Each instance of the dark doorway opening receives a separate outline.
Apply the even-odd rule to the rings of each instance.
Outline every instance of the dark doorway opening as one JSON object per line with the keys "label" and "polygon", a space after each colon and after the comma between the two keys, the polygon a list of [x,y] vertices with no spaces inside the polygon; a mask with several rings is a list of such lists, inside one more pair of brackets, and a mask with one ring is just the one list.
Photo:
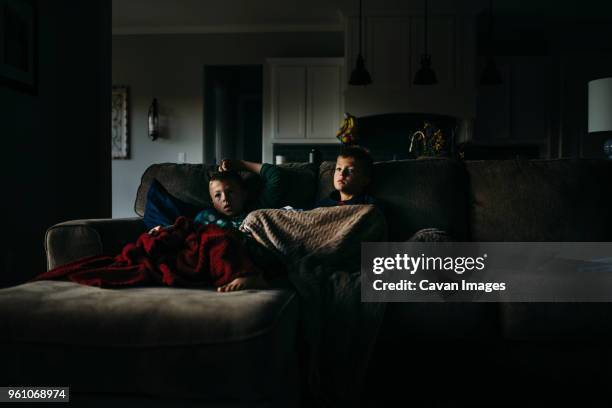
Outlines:
{"label": "dark doorway opening", "polygon": [[239,159],[256,162],[262,162],[262,103],[263,73],[261,65],[243,65],[239,66],[204,66],[204,163],[218,163],[221,159],[228,158]]}

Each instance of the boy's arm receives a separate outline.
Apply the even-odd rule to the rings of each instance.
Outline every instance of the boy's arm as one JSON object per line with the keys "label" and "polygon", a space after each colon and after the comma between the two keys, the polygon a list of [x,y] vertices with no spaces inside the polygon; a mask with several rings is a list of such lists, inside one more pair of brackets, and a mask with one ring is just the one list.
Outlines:
{"label": "boy's arm", "polygon": [[250,162],[242,160],[233,160],[225,159],[221,161],[219,167],[219,171],[225,171],[229,170],[240,171],[244,170],[258,174],[261,172],[262,164],[260,163]]}
{"label": "boy's arm", "polygon": [[278,166],[265,163],[264,164],[245,161],[243,160],[226,160],[222,161],[219,167],[219,171],[233,170],[237,171],[244,170],[259,174],[263,181],[263,189],[258,198],[254,201],[252,209],[271,208],[278,208],[281,204],[281,195],[282,191],[281,184],[281,172]]}

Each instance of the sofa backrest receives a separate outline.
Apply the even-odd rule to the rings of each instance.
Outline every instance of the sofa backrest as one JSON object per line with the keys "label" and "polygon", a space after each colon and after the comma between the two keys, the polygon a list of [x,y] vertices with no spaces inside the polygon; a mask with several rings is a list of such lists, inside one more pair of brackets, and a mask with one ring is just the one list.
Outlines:
{"label": "sofa backrest", "polygon": [[518,242],[557,241],[612,241],[612,161],[593,160],[558,159],[547,160],[469,161],[465,163],[471,185],[471,228],[473,241],[514,241]]}
{"label": "sofa backrest", "polygon": [[[404,160],[375,163],[373,177],[369,192],[379,202],[387,220],[389,231],[389,240],[394,241],[406,241],[419,229],[434,227],[447,231],[456,240],[469,240],[468,178],[463,164],[454,160],[442,159],[420,159],[418,160]],[[336,162],[325,162],[320,165],[318,200],[333,192],[333,174]]]}
{"label": "sofa backrest", "polygon": [[[388,221],[390,241],[407,241],[418,229],[434,227],[448,231],[454,239],[489,242],[502,241],[612,241],[612,187],[612,161],[559,159],[555,160],[456,161],[444,159],[423,159],[380,162],[375,164],[373,181],[369,192],[379,201]],[[172,194],[184,201],[202,206],[210,202],[208,191],[208,179],[213,167],[196,164],[178,164],[167,163],[151,165],[143,175],[136,199],[135,212],[142,216],[146,205],[146,195],[152,181],[155,177]],[[283,176],[283,204],[299,208],[310,208],[315,202],[333,191],[334,162],[323,162],[319,168],[311,164],[292,163],[281,165]],[[249,190],[256,191],[260,186],[259,177],[245,173]]]}
{"label": "sofa backrest", "polygon": [[[216,170],[215,166],[196,164],[185,164],[163,163],[150,165],[142,176],[135,203],[135,211],[138,215],[143,216],[146,205],[148,191],[153,179],[157,179],[166,189],[170,193],[181,200],[199,206],[204,206],[211,203],[208,190],[208,183],[210,175]],[[283,194],[282,201],[283,205],[290,205],[296,208],[307,208],[312,206],[316,193],[318,168],[314,164],[304,163],[290,163],[281,165]],[[254,196],[261,187],[261,181],[258,176],[248,172],[240,173],[245,179],[250,195]]]}

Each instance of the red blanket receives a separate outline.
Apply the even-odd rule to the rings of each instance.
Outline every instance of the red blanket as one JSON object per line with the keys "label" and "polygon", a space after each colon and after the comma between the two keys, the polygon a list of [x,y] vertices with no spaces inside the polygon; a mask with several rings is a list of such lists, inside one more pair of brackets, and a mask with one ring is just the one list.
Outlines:
{"label": "red blanket", "polygon": [[114,257],[101,255],[81,259],[48,271],[38,276],[32,280],[67,280],[83,284],[104,287],[123,287],[141,285],[193,286],[222,286],[237,277],[260,273],[251,260],[236,231],[221,228],[215,225],[201,226],[184,217],[179,217],[172,228],[166,229],[156,235],[142,234],[135,243],[130,243],[125,246],[120,254]]}

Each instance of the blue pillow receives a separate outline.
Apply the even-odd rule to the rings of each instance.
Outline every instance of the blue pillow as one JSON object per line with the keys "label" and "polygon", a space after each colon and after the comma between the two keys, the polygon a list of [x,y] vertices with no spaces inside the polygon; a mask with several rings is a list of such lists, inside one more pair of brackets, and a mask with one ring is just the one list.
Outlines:
{"label": "blue pillow", "polygon": [[147,193],[147,200],[143,219],[145,226],[149,229],[153,228],[159,225],[164,226],[173,225],[177,217],[182,216],[193,218],[199,212],[201,208],[191,204],[184,202],[170,194],[156,179],[154,179]]}

